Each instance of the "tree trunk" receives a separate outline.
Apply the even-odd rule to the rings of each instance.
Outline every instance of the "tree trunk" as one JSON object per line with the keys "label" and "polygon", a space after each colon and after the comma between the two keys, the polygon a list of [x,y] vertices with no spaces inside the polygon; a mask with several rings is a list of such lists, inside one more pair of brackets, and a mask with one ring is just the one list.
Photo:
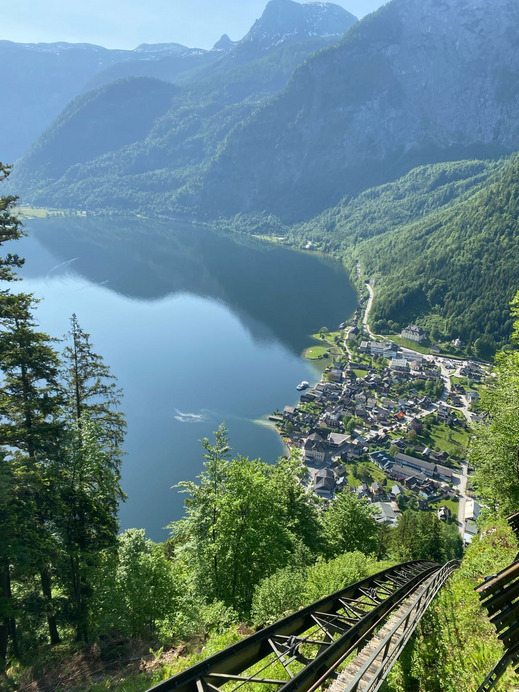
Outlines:
{"label": "tree trunk", "polygon": [[46,599],[49,610],[48,611],[47,618],[49,630],[50,641],[52,645],[60,643],[61,639],[58,632],[55,615],[52,611],[52,598],[51,577],[47,566],[41,569],[40,576],[43,596]]}
{"label": "tree trunk", "polygon": [[14,655],[18,657],[19,655],[16,627],[16,622],[14,618],[10,616],[12,597],[9,568],[9,563],[6,557],[0,563],[0,597],[5,599],[6,607],[6,611],[0,625],[0,670],[2,670],[6,661],[9,639],[10,637]]}

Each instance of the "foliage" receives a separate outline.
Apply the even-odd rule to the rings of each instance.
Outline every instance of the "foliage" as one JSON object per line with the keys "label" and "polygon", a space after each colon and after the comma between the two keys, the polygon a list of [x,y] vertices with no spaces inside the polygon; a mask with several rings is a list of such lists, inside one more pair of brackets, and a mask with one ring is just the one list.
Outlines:
{"label": "foliage", "polygon": [[[31,294],[0,291],[0,367],[2,374],[0,391],[0,484],[3,492],[0,509],[0,666],[2,671],[9,657],[21,658],[40,643],[58,644],[64,633],[75,627],[77,640],[87,641],[90,611],[96,566],[102,561],[104,552],[114,547],[118,525],[117,518],[118,502],[123,496],[119,486],[120,454],[117,445],[107,444],[101,419],[91,422],[86,409],[68,416],[60,356],[54,348],[54,340],[38,330],[33,314],[36,302]],[[18,238],[21,233],[19,222],[9,214],[14,198],[1,198],[0,226],[5,240]],[[8,254],[0,263],[0,275],[5,280],[14,280],[13,268],[21,266],[21,258]],[[103,392],[96,390],[96,407],[103,407]],[[81,377],[83,364],[76,362],[76,376]],[[9,170],[0,165],[4,178]]]}
{"label": "foliage", "polygon": [[296,610],[302,605],[302,595],[305,589],[306,581],[306,575],[304,570],[290,566],[277,571],[262,581],[254,590],[251,611],[251,619],[257,625],[268,625]]}
{"label": "foliage", "polygon": [[381,562],[359,551],[345,553],[328,560],[320,558],[312,565],[305,568],[289,566],[276,572],[262,581],[255,589],[251,611],[252,621],[257,625],[267,625],[296,610],[364,578],[389,566],[388,562]]}
{"label": "foliage", "polygon": [[458,533],[456,525],[446,525],[438,519],[435,513],[422,511],[418,512],[407,510],[399,518],[396,526],[390,537],[390,552],[397,561],[404,561],[420,559],[425,559],[442,564],[449,560],[461,557],[463,548],[461,538]]}
{"label": "foliage", "polygon": [[316,523],[316,509],[300,488],[294,466],[280,461],[274,468],[260,461],[239,457],[228,461],[227,457],[229,449],[226,430],[222,425],[215,434],[215,444],[203,441],[206,451],[205,469],[199,477],[199,483],[185,482],[179,485],[187,495],[185,517],[171,526],[179,546],[180,553],[192,572],[197,593],[207,601],[218,599],[241,614],[248,614],[251,606],[254,586],[261,580],[297,558],[301,553],[301,547],[308,549],[314,541],[312,528]]}
{"label": "foliage", "polygon": [[364,499],[359,497],[353,493],[341,492],[335,499],[324,514],[323,524],[328,556],[337,556],[341,553],[359,551],[365,554],[376,552],[377,542],[376,538],[377,532],[377,525],[374,518],[375,509]]}
{"label": "foliage", "polygon": [[352,279],[362,289],[356,263],[360,262],[364,275],[374,279],[375,297],[370,319],[375,333],[397,333],[409,323],[421,324],[430,334],[432,339],[449,341],[459,336],[472,347],[476,356],[488,359],[498,346],[508,339],[511,327],[507,306],[519,281],[513,259],[517,249],[517,157],[502,161],[458,161],[418,167],[399,179],[347,198],[315,218],[291,228],[287,235],[291,242],[303,248],[310,239],[315,248],[343,259]]}
{"label": "foliage", "polygon": [[[501,351],[496,357],[495,379],[492,387],[482,391],[481,408],[490,415],[490,421],[475,425],[475,433],[469,449],[469,458],[476,470],[472,480],[481,498],[493,509],[508,514],[516,511],[519,504],[519,417],[518,413],[519,389],[519,350],[510,351]],[[519,337],[519,319],[514,324],[513,340],[517,344]],[[517,312],[518,296],[512,304],[513,316],[518,317]]]}

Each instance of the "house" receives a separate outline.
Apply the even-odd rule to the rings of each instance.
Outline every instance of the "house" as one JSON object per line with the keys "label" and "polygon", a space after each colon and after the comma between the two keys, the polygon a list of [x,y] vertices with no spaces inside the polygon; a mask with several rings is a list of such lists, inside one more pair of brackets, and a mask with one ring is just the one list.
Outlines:
{"label": "house", "polygon": [[366,418],[368,415],[367,411],[364,405],[357,405],[355,409],[355,416],[362,418]]}
{"label": "house", "polygon": [[414,325],[410,325],[401,331],[400,337],[411,340],[420,343],[425,340],[427,336],[423,329]]}
{"label": "house", "polygon": [[303,446],[304,456],[304,462],[313,462],[324,463],[325,459],[326,459],[327,447],[326,441],[317,433],[312,433],[305,441]]}
{"label": "house", "polygon": [[333,428],[337,428],[342,420],[345,414],[344,410],[340,407],[336,407],[335,409],[330,409],[326,410],[322,417],[323,421],[328,425]]}
{"label": "house", "polygon": [[328,498],[332,496],[336,485],[336,481],[334,473],[328,468],[316,471],[314,483],[314,491],[319,495]]}
{"label": "house", "polygon": [[424,359],[423,356],[415,351],[407,350],[409,349],[402,348],[398,357],[405,359],[408,363],[415,362],[422,363]]}
{"label": "house", "polygon": [[385,468],[387,464],[394,464],[395,460],[392,456],[385,452],[381,450],[377,450],[369,454],[371,461],[381,468]]}
{"label": "house", "polygon": [[397,516],[390,503],[384,502],[376,502],[372,505],[378,509],[378,514],[374,515],[375,520],[379,523],[383,523],[387,524],[391,526],[395,526],[397,522]]}
{"label": "house", "polygon": [[291,418],[294,414],[295,408],[287,405],[288,406],[285,406],[283,413],[283,417],[287,418]]}
{"label": "house", "polygon": [[368,488],[367,484],[363,483],[361,485],[357,487],[355,492],[359,498],[367,498],[368,496]]}
{"label": "house", "polygon": [[468,522],[469,520],[474,521],[478,518],[481,510],[481,507],[477,501],[472,498],[467,498],[465,506],[465,518]]}
{"label": "house", "polygon": [[468,391],[466,395],[467,401],[470,404],[480,399],[479,394],[479,393],[475,391]]}
{"label": "house", "polygon": [[427,481],[426,477],[419,472],[413,472],[408,468],[396,464],[386,471],[387,475],[392,479],[404,483],[409,488],[419,486]]}
{"label": "house", "polygon": [[437,515],[438,519],[445,522],[446,521],[450,518],[451,514],[451,512],[448,507],[442,506],[438,508]]}
{"label": "house", "polygon": [[435,475],[442,480],[451,483],[453,480],[453,470],[445,466],[436,463],[435,468]]}
{"label": "house", "polygon": [[423,424],[421,420],[416,418],[414,418],[408,423],[408,428],[417,432],[417,433],[421,433],[423,428]]}
{"label": "house", "polygon": [[334,382],[341,382],[343,375],[343,374],[342,370],[336,368],[332,368],[328,373],[328,377]]}
{"label": "house", "polygon": [[401,358],[395,358],[390,361],[389,368],[397,372],[407,372],[409,369],[408,363],[405,359]]}
{"label": "house", "polygon": [[401,496],[403,492],[401,488],[396,484],[395,483],[392,487],[390,492],[390,496],[391,500],[395,501],[397,500],[399,496]]}
{"label": "house", "polygon": [[328,443],[331,450],[340,451],[348,444],[350,440],[350,436],[338,433],[331,432],[328,437]]}
{"label": "house", "polygon": [[456,417],[452,414],[449,408],[442,403],[440,403],[437,410],[437,414],[438,420],[445,422],[448,424],[456,421]]}
{"label": "house", "polygon": [[384,489],[382,485],[376,481],[371,484],[370,489],[371,495],[375,498],[380,498],[384,493]]}
{"label": "house", "polygon": [[342,451],[341,455],[343,459],[358,459],[362,456],[363,452],[363,446],[355,442],[348,444],[346,448]]}
{"label": "house", "polygon": [[435,470],[435,465],[436,464],[398,452],[395,457],[395,461],[402,466],[417,470],[425,475],[433,478]]}

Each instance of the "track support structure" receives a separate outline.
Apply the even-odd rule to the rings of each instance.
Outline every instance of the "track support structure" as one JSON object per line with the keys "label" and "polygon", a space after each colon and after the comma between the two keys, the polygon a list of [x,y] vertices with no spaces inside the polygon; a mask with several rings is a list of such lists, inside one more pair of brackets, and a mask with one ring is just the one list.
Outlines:
{"label": "track support structure", "polygon": [[[428,596],[421,597],[419,609],[405,615],[405,632],[410,632],[411,623],[416,623],[445,579],[445,568],[427,561],[411,561],[382,571],[318,601],[261,630],[181,673],[151,688],[148,692],[254,692],[260,684],[262,692],[305,692],[316,689],[325,679],[337,677],[337,667],[374,636],[395,611],[432,578],[436,577],[434,584],[426,589]],[[396,640],[392,637],[388,652],[395,653],[394,644]]]}

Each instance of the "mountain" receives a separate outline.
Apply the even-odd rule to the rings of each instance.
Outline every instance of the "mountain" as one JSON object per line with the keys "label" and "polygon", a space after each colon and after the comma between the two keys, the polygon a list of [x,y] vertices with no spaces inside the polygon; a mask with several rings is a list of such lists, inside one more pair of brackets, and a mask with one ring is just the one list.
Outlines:
{"label": "mountain", "polygon": [[[91,44],[50,43],[21,44],[0,40],[0,77],[3,87],[0,103],[0,119],[2,123],[0,134],[0,160],[11,163],[25,153],[29,147],[60,113],[71,100],[80,94],[97,80],[99,86],[110,80],[111,70],[120,67],[116,77],[146,75],[147,65],[171,62],[169,74],[172,78],[190,69],[209,52],[173,44],[143,45],[132,51],[107,49]],[[163,73],[150,76],[164,77]]]}
{"label": "mountain", "polygon": [[[310,56],[311,51],[323,46],[324,37],[310,39],[306,11],[322,12],[325,33],[331,29],[324,19],[331,11],[327,5],[298,5],[288,0],[274,0],[245,38],[206,69],[144,141],[112,153],[59,179],[46,178],[28,156],[23,165],[23,190],[33,202],[58,206],[120,207],[120,192],[131,189],[132,209],[217,217],[264,210],[292,221],[311,217],[337,203],[344,194],[352,194],[397,178],[418,165],[440,161],[501,156],[519,148],[519,52],[519,5],[510,0],[394,0],[354,25],[339,42]],[[281,32],[278,18],[298,11],[297,21]],[[302,25],[307,26],[304,43],[289,43]],[[50,161],[61,152],[48,149],[42,155]],[[76,127],[80,130],[85,124],[78,110]],[[266,55],[257,48],[259,38],[265,41]],[[281,47],[271,51],[284,36]],[[256,57],[247,63],[246,54]]]}
{"label": "mountain", "polygon": [[395,0],[355,25],[338,44],[304,62],[282,94],[250,117],[229,139],[200,182],[196,197],[181,197],[182,203],[196,207],[211,215],[227,215],[242,211],[266,210],[291,219],[308,217],[334,204],[346,193],[354,194],[369,187],[396,178],[420,163],[498,155],[519,149],[519,51],[519,6],[512,0]]}
{"label": "mountain", "polygon": [[[283,230],[292,244],[304,248],[311,242],[312,249],[334,255],[342,260],[359,291],[363,293],[363,277],[369,277],[374,285],[375,296],[370,321],[375,333],[398,333],[409,324],[418,324],[426,329],[433,341],[447,343],[459,337],[479,357],[489,359],[495,350],[508,342],[512,328],[509,305],[519,286],[519,268],[516,261],[519,251],[519,159],[517,154],[508,159],[493,161],[469,161],[449,162],[418,167],[396,181],[367,190],[355,197],[348,197],[312,220]],[[357,261],[362,269],[362,276],[357,273]]]}
{"label": "mountain", "polygon": [[[201,177],[209,161],[215,157],[233,131],[267,100],[284,88],[296,68],[312,53],[337,40],[338,33],[350,26],[354,18],[342,8],[321,3],[316,5],[300,5],[290,0],[272,0],[261,18],[243,40],[236,43],[225,41],[211,51],[212,61],[190,73],[188,78],[178,80],[179,87],[167,112],[158,113],[156,121],[140,141],[131,140],[131,147],[103,139],[104,150],[96,140],[89,149],[87,141],[90,132],[103,124],[92,125],[90,101],[98,101],[99,95],[96,90],[83,95],[72,103],[35,144],[10,178],[24,198],[34,203],[59,207],[144,209],[162,212],[169,208],[177,189],[195,190],[194,181]],[[116,92],[118,88],[115,82],[102,87],[104,103],[111,102],[115,112],[108,109],[98,115],[115,123],[118,115]],[[146,75],[157,75],[167,61],[179,59],[176,55],[146,62]],[[125,61],[110,68],[111,73],[132,67]],[[79,140],[76,148],[70,137],[75,130]],[[126,121],[119,124],[122,131],[126,126]]]}
{"label": "mountain", "polygon": [[[50,129],[43,137],[44,145],[34,151],[33,160],[47,176],[58,177],[71,166],[89,161],[111,150],[115,150],[145,138],[157,119],[168,111],[177,88],[172,84],[149,78],[133,78],[119,81],[113,84],[77,98],[60,116],[56,127]],[[60,150],[60,157],[49,161],[43,154],[47,148]],[[75,116],[78,111],[82,112],[85,126],[77,130]]]}
{"label": "mountain", "polygon": [[300,4],[291,0],[270,0],[262,16],[257,20],[238,46],[238,54],[256,58],[280,46],[298,42],[314,37],[323,37],[339,39],[358,19],[338,5],[320,2]]}

